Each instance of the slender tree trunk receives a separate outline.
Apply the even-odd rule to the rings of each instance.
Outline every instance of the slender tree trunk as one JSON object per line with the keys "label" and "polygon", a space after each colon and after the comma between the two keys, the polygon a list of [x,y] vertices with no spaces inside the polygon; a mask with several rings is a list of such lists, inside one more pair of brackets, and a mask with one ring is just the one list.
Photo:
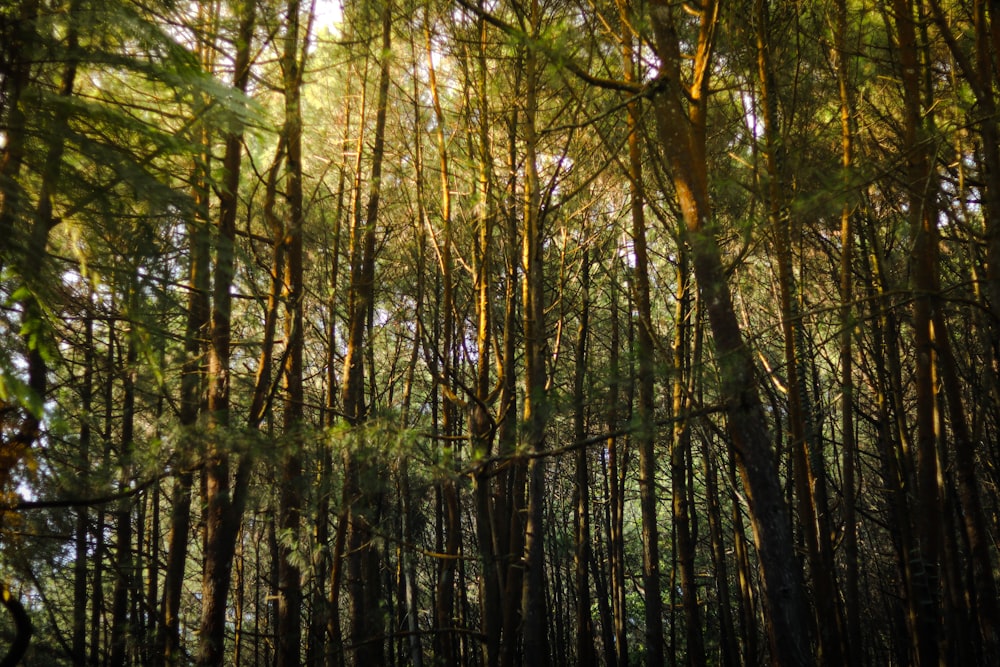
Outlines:
{"label": "slender tree trunk", "polygon": [[[235,545],[246,497],[251,458],[247,453],[240,461],[234,482],[230,477],[230,458],[227,433],[230,423],[231,288],[235,271],[235,239],[243,129],[237,125],[226,137],[223,161],[224,180],[219,199],[219,215],[208,362],[208,388],[209,448],[203,471],[203,489],[205,496],[205,553],[202,582],[202,604],[198,658],[198,665],[220,665],[224,662],[225,615],[229,594]],[[241,7],[234,75],[235,88],[246,90],[249,74],[253,29],[255,21],[254,2],[250,1]]]}
{"label": "slender tree trunk", "polygon": [[[454,356],[455,319],[454,314],[454,285],[452,251],[451,177],[449,171],[448,146],[445,131],[445,119],[438,90],[431,33],[429,24],[425,29],[428,80],[435,119],[435,132],[438,148],[441,185],[440,195],[441,241],[437,242],[441,281],[440,321],[442,334],[440,353],[440,375],[437,381],[447,389],[442,407],[442,465],[445,476],[440,482],[439,491],[443,508],[443,557],[438,560],[438,575],[435,616],[436,632],[434,637],[436,663],[443,665],[455,664],[457,659],[456,646],[457,638],[453,631],[455,618],[455,578],[461,538],[458,491],[449,471],[455,464],[452,437],[456,435],[457,417],[454,396],[452,360]],[[430,21],[429,6],[425,8],[425,18]]]}
{"label": "slender tree trunk", "polygon": [[[413,506],[413,496],[411,488],[410,458],[404,455],[400,458],[398,474],[399,500],[402,516],[400,520],[403,541],[399,549],[399,577],[403,579],[400,585],[403,604],[399,614],[406,617],[398,623],[399,630],[407,632],[406,640],[411,666],[422,667],[424,661],[423,648],[419,628],[419,608],[416,561],[411,555],[418,515]],[[424,170],[421,123],[417,123],[414,132],[414,169],[416,173],[416,202],[417,210],[413,224],[413,230],[416,238],[414,263],[416,290],[413,320],[418,323],[423,322],[426,295],[427,251],[427,224],[424,191]],[[410,413],[413,387],[422,341],[419,328],[413,338],[406,375],[400,420],[405,427],[411,423]],[[413,110],[415,118],[421,118],[421,111],[418,79],[413,78]],[[411,51],[416,61],[416,46],[411,36]],[[400,658],[404,654],[401,645]]]}
{"label": "slender tree trunk", "polygon": [[[87,638],[86,634],[87,606],[89,595],[87,576],[88,566],[88,539],[90,511],[85,505],[76,510],[77,514],[74,537],[74,592],[73,601],[76,612],[74,616],[72,637],[73,659],[77,665],[86,665],[86,650]],[[81,469],[88,470],[91,464],[91,425],[93,404],[94,375],[96,360],[94,341],[93,294],[89,289],[84,318],[84,366],[82,384],[80,391],[80,404],[82,416],[79,437],[79,453]]]}
{"label": "slender tree trunk", "polygon": [[[845,574],[844,594],[845,606],[847,657],[852,664],[860,664],[862,657],[862,645],[860,607],[856,478],[857,444],[855,440],[854,413],[853,343],[854,332],[852,263],[854,244],[854,205],[849,197],[843,204],[841,215],[840,297],[841,301],[840,316],[841,432],[843,443],[844,552]],[[851,86],[847,43],[848,13],[846,0],[838,0],[834,32],[836,65],[840,100],[843,183],[845,192],[852,193],[854,160],[854,130],[851,115],[854,109],[853,90]]]}
{"label": "slender tree trunk", "polygon": [[691,667],[707,665],[699,608],[695,564],[695,540],[691,526],[692,504],[688,500],[689,480],[694,474],[689,462],[691,450],[691,424],[688,415],[691,405],[691,367],[690,363],[691,345],[691,300],[688,284],[687,257],[682,257],[678,263],[678,290],[673,357],[672,415],[675,420],[670,458],[672,493],[672,515],[676,536],[675,552],[680,569],[684,611],[687,663]]}
{"label": "slender tree trunk", "polygon": [[[956,475],[964,535],[969,546],[972,569],[972,586],[970,590],[975,616],[978,620],[985,664],[991,664],[1000,660],[1000,603],[990,553],[986,519],[976,477],[975,444],[968,426],[957,369],[942,308],[942,299],[935,291],[933,319],[934,333],[939,352],[939,363],[954,440]],[[985,178],[983,209],[986,220],[987,254],[987,287],[988,303],[996,306],[1000,301],[1000,280],[996,264],[1000,254],[1000,154],[993,57],[985,1],[977,0],[973,3],[973,21],[975,33],[975,64],[966,58],[951,30],[938,0],[931,0],[930,4],[935,20],[966,80],[970,83],[980,109],[978,117],[973,119],[982,138],[980,149]],[[992,337],[993,344],[1000,337],[1000,333],[994,325]]]}
{"label": "slender tree trunk", "polygon": [[[208,206],[207,193],[201,169],[196,167],[195,208],[194,219],[188,223],[189,251],[189,290],[186,327],[184,339],[185,358],[182,370],[179,423],[183,431],[192,431],[203,408],[204,377],[206,369],[203,357],[209,321],[210,301]],[[180,635],[180,606],[190,533],[191,496],[193,483],[192,460],[197,443],[184,439],[178,458],[179,473],[173,483],[170,525],[159,627],[157,631],[155,664],[172,665],[177,663],[181,656]]]}
{"label": "slender tree trunk", "polygon": [[[96,514],[94,532],[94,568],[92,578],[92,588],[93,592],[90,633],[90,647],[89,664],[94,666],[107,664],[107,636],[106,609],[104,589],[106,542],[106,522],[108,514],[102,506]],[[110,463],[112,456],[113,402],[114,383],[112,379],[114,375],[116,352],[114,342],[114,332],[113,319],[109,316],[106,321],[107,337],[107,354],[103,370],[105,379],[103,387],[102,403],[104,410],[102,421],[101,439],[104,444],[102,460]],[[114,299],[112,298],[109,310],[114,311]]]}
{"label": "slender tree trunk", "polygon": [[[348,527],[347,503],[343,502],[338,512],[332,552],[330,558],[329,586],[326,595],[326,607],[329,613],[326,622],[327,645],[323,653],[324,664],[328,667],[342,667],[344,663],[344,650],[340,611],[340,596],[343,567],[343,555]],[[338,178],[333,269],[331,285],[335,292],[340,282],[339,277],[341,233],[344,218],[348,213],[344,204],[347,181],[348,165],[341,165]],[[337,320],[332,306],[328,342],[328,386],[327,425],[333,427],[339,417],[335,408],[338,402],[338,396],[336,390],[335,350],[336,340],[334,324]],[[346,153],[350,145],[350,134],[352,115],[352,87],[348,87],[344,103],[344,127],[342,137],[342,145]],[[356,156],[355,173],[359,172],[359,167],[362,154],[359,149]],[[364,116],[364,92],[362,92],[362,120]],[[330,451],[325,451],[323,456],[331,456]]]}
{"label": "slender tree trunk", "polygon": [[[517,152],[520,117],[518,105],[512,105],[508,126],[508,176],[505,218],[505,271],[506,275],[501,370],[501,388],[498,435],[499,455],[513,459],[497,474],[495,504],[497,552],[502,560],[500,568],[503,606],[500,654],[502,667],[513,667],[521,649],[519,626],[521,622],[520,604],[524,570],[522,561],[524,542],[523,513],[525,506],[526,465],[523,457],[516,457],[517,443],[517,390],[516,367],[519,300],[517,287],[519,239],[517,205],[517,187],[520,164]],[[515,90],[520,90],[523,51],[516,57]]]}
{"label": "slender tree trunk", "polygon": [[[473,457],[489,459],[493,454],[496,422],[490,413],[491,392],[492,332],[493,323],[491,298],[493,259],[492,246],[496,212],[493,200],[493,168],[490,120],[491,111],[487,91],[489,69],[486,55],[488,34],[486,20],[480,16],[477,24],[478,38],[476,77],[477,99],[468,106],[475,104],[479,117],[476,147],[478,151],[478,193],[477,238],[475,247],[474,284],[476,303],[476,349],[478,354],[475,381],[475,396],[470,418]],[[485,636],[483,662],[488,667],[498,667],[503,617],[500,583],[502,579],[495,526],[497,517],[490,495],[492,482],[485,466],[475,478],[476,533],[479,545],[481,564],[481,628]]]}
{"label": "slender tree trunk", "polygon": [[906,607],[905,619],[910,660],[917,664],[920,640],[919,627],[921,591],[928,588],[925,570],[919,566],[917,537],[913,528],[915,521],[911,515],[916,513],[908,491],[914,489],[913,449],[905,419],[898,327],[892,307],[892,286],[888,284],[883,255],[871,225],[865,224],[861,228],[862,251],[859,255],[864,264],[865,274],[874,278],[869,284],[868,300],[876,307],[875,317],[870,318],[873,337],[873,365],[876,371],[876,384],[879,427],[877,440],[890,520],[890,534],[893,541],[899,578],[900,596]]}
{"label": "slender tree trunk", "polygon": [[769,0],[755,0],[755,13],[758,68],[768,187],[766,196],[778,270],[785,363],[788,386],[789,423],[799,520],[805,539],[810,575],[815,591],[815,604],[819,643],[817,654],[820,664],[843,665],[845,648],[843,644],[830,531],[828,524],[822,451],[815,433],[813,412],[805,375],[803,343],[804,329],[799,304],[793,264],[792,237],[793,222],[787,195],[792,185],[787,173],[783,138],[778,119],[776,75],[771,59],[772,41]]}
{"label": "slender tree trunk", "polygon": [[[365,397],[365,346],[370,324],[369,314],[374,298],[376,227],[379,209],[389,87],[392,16],[391,3],[386,3],[382,12],[381,58],[370,188],[364,221],[357,208],[352,233],[352,259],[348,327],[348,347],[344,362],[342,402],[346,418],[352,427],[361,427],[368,418]],[[381,490],[361,487],[361,479],[377,473],[367,451],[346,451],[344,492],[348,508],[348,589],[351,599],[352,622],[350,637],[355,666],[382,664],[385,660],[379,549],[372,543],[373,529],[378,520]]]}
{"label": "slender tree trunk", "polygon": [[[129,649],[137,629],[130,622],[129,607],[130,597],[135,587],[136,571],[136,553],[133,549],[134,532],[132,520],[133,499],[129,497],[119,501],[115,514],[116,520],[116,557],[111,622],[110,652],[109,665],[113,667],[122,667],[132,659]],[[139,334],[134,323],[127,333],[126,351],[122,376],[123,392],[122,409],[121,442],[118,457],[121,467],[120,488],[127,489],[132,477],[133,438],[135,422],[135,387],[137,354],[135,339]],[[129,286],[131,292],[135,287]]]}
{"label": "slender tree trunk", "polygon": [[[288,206],[288,214],[284,237],[286,256],[283,292],[286,311],[284,331],[286,350],[283,373],[284,391],[284,432],[290,446],[281,464],[281,481],[278,518],[283,538],[279,543],[278,574],[277,667],[295,667],[301,662],[302,609],[303,599],[297,552],[303,506],[302,444],[301,433],[304,417],[303,358],[304,345],[303,322],[303,302],[305,293],[303,281],[303,246],[302,125],[300,94],[304,58],[299,58],[299,37],[300,5],[298,0],[289,0],[286,7],[287,12],[282,61],[285,109],[284,133],[286,142],[285,195]],[[310,31],[306,28],[303,43],[308,43]]]}
{"label": "slender tree trunk", "polygon": [[[575,613],[576,627],[575,643],[577,664],[581,667],[592,667],[598,663],[594,645],[594,629],[591,612],[592,600],[590,593],[589,568],[591,556],[590,503],[590,479],[587,447],[580,447],[576,453],[574,494],[575,542],[574,567],[574,579],[577,596]],[[575,347],[575,365],[573,381],[573,439],[575,443],[582,443],[586,436],[586,405],[585,384],[588,367],[588,345],[590,314],[590,291],[591,287],[589,246],[585,245],[582,254],[580,279],[582,295],[579,316],[580,320]],[[581,233],[583,243],[587,243],[589,225],[585,221]]]}
{"label": "slender tree trunk", "polygon": [[[617,666],[623,667],[629,664],[628,651],[628,621],[626,605],[626,569],[625,558],[623,481],[627,470],[625,450],[619,438],[613,436],[608,439],[607,447],[609,523],[608,530],[610,576],[614,625],[614,654]],[[607,428],[610,433],[616,433],[620,427],[621,383],[621,362],[620,358],[621,340],[619,321],[619,308],[618,262],[614,262],[610,283],[611,297],[611,325],[609,355],[609,385],[607,409]]]}
{"label": "slender tree trunk", "polygon": [[[525,176],[522,267],[522,284],[525,372],[523,415],[525,448],[529,453],[540,454],[545,448],[545,433],[548,416],[545,358],[546,346],[543,246],[543,219],[537,163],[536,119],[539,69],[537,50],[528,48],[525,57],[524,141],[525,149]],[[523,619],[522,631],[526,664],[532,667],[548,667],[550,656],[548,641],[548,619],[545,596],[544,529],[545,459],[536,456],[528,462],[529,487],[525,531],[524,560],[525,572],[522,597]],[[536,40],[541,21],[539,0],[531,0],[529,19],[531,38]]]}
{"label": "slender tree trunk", "polygon": [[937,433],[938,412],[935,333],[932,327],[932,300],[936,285],[936,248],[937,244],[936,209],[933,205],[934,181],[924,140],[924,119],[921,102],[920,65],[912,0],[894,0],[892,4],[896,30],[897,47],[904,97],[904,130],[903,144],[906,155],[906,183],[912,245],[911,255],[913,302],[912,310],[916,364],[915,378],[916,402],[916,435],[919,553],[914,554],[926,574],[927,590],[920,591],[917,621],[918,663],[921,667],[938,664],[941,654],[942,631],[940,621],[940,571],[943,551],[942,510],[939,480]]}
{"label": "slender tree trunk", "polygon": [[[639,450],[639,480],[642,529],[646,664],[650,666],[664,664],[663,648],[664,644],[657,504],[656,487],[655,417],[654,412],[655,394],[654,363],[655,359],[654,334],[652,327],[644,206],[645,206],[639,140],[639,111],[637,101],[633,100],[627,106],[629,160],[628,164],[630,197],[632,248],[634,257],[633,282],[634,297],[637,309],[638,409],[634,434]],[[635,81],[635,58],[632,45],[634,41],[625,0],[619,0],[619,12],[623,28],[622,49],[624,78],[629,84]]]}
{"label": "slender tree trunk", "polygon": [[752,356],[743,339],[724,272],[720,249],[711,227],[705,147],[706,118],[705,107],[713,44],[719,10],[715,2],[703,3],[700,13],[700,31],[694,61],[693,82],[689,90],[682,89],[680,43],[674,26],[673,7],[664,0],[653,0],[649,7],[665,88],[654,97],[660,145],[669,165],[686,227],[686,239],[691,247],[694,270],[713,335],[722,379],[722,396],[726,405],[729,433],[749,501],[764,583],[772,661],[777,665],[808,665],[812,663],[807,619],[808,614],[801,572],[794,552],[788,508],[783,499],[769,429],[757,389]]}

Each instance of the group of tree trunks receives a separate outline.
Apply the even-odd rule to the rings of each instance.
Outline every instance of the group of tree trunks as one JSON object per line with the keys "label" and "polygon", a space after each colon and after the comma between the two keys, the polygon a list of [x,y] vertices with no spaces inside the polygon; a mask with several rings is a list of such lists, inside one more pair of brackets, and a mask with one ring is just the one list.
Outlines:
{"label": "group of tree trunks", "polygon": [[1000,661],[996,528],[1000,514],[1000,116],[1000,5],[993,0],[834,0],[809,6],[784,0],[607,2],[382,0],[337,6],[321,0],[234,0],[152,4],[126,0],[17,0],[0,9],[0,328],[0,574],[8,664],[517,665],[811,664],[992,665]]}

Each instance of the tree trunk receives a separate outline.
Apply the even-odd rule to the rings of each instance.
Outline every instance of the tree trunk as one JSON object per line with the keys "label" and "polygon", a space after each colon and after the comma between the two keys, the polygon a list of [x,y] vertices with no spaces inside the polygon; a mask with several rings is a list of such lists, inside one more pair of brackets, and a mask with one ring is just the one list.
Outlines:
{"label": "tree trunk", "polygon": [[672,493],[672,517],[676,535],[675,553],[680,567],[685,627],[687,663],[690,667],[703,666],[707,664],[699,607],[695,563],[695,541],[691,527],[692,503],[688,503],[689,478],[693,484],[693,471],[689,463],[691,451],[691,425],[689,417],[693,385],[691,381],[691,299],[687,282],[688,264],[686,256],[678,261],[678,289],[673,356],[672,416],[675,421],[670,457]]}
{"label": "tree trunk", "polygon": [[[628,468],[626,450],[620,438],[613,436],[608,439],[606,446],[607,460],[607,477],[609,514],[608,521],[609,578],[614,622],[614,640],[613,654],[618,667],[629,665],[628,648],[628,613],[626,607],[626,577],[624,523],[624,493],[623,482]],[[611,323],[609,354],[609,385],[606,420],[609,433],[617,433],[620,428],[621,382],[621,362],[620,358],[621,340],[619,321],[619,307],[618,260],[613,265],[610,283]]]}
{"label": "tree trunk", "polygon": [[[968,427],[957,368],[942,310],[942,298],[935,291],[933,321],[935,338],[939,349],[939,362],[954,439],[955,463],[963,530],[969,547],[972,567],[972,586],[971,593],[974,615],[978,621],[985,665],[1000,661],[1000,606],[990,553],[986,519],[976,477],[975,444]],[[1000,259],[1000,145],[998,140],[997,107],[994,89],[994,69],[991,42],[984,0],[976,0],[973,4],[973,20],[975,32],[975,66],[962,52],[951,30],[938,0],[930,0],[935,20],[966,80],[970,83],[980,109],[980,117],[974,119],[982,139],[980,148],[985,182],[983,207],[986,223],[987,251],[987,285],[988,303],[995,307],[1000,301],[1000,282],[997,264]],[[1000,338],[1000,332],[993,326],[992,343]],[[993,355],[988,348],[986,358]],[[991,385],[996,389],[995,378]],[[994,26],[998,25],[994,14]]]}
{"label": "tree trunk", "polygon": [[783,498],[767,422],[757,389],[752,356],[742,337],[722,263],[721,252],[711,227],[705,148],[705,105],[718,7],[713,1],[703,4],[692,84],[688,90],[682,88],[680,45],[674,26],[673,8],[663,0],[650,2],[650,16],[660,59],[663,88],[654,98],[660,147],[666,157],[686,225],[686,241],[690,244],[695,275],[704,301],[720,367],[729,434],[747,493],[763,575],[772,659],[776,665],[807,665],[812,663],[807,619],[808,613],[801,574],[793,548],[789,512]]}
{"label": "tree trunk", "polygon": [[[132,517],[133,498],[127,497],[118,501],[118,506],[115,512],[116,522],[116,557],[111,622],[110,652],[109,665],[113,667],[122,667],[134,658],[134,654],[130,655],[130,649],[134,648],[136,628],[130,623],[129,604],[131,595],[135,587],[136,569]],[[125,365],[121,370],[123,388],[121,442],[117,457],[121,466],[120,488],[127,489],[132,477],[133,438],[135,422],[135,387],[137,354],[135,339],[138,334],[133,323],[130,330],[125,333],[128,339],[126,344]],[[128,301],[134,301],[131,293]],[[136,288],[129,286],[130,293]]]}
{"label": "tree trunk", "polygon": [[[481,16],[477,22],[478,38],[476,79],[477,97],[469,106],[475,105],[480,117],[476,144],[478,163],[478,190],[477,235],[474,258],[474,281],[476,320],[476,349],[478,353],[474,388],[475,394],[470,419],[473,460],[489,459],[493,454],[496,422],[490,412],[492,387],[490,374],[493,318],[491,299],[493,260],[492,244],[496,213],[493,201],[493,165],[490,132],[490,107],[487,92],[488,63],[487,58],[488,33],[486,20]],[[502,579],[495,526],[497,518],[494,505],[491,501],[492,476],[488,467],[484,466],[475,477],[476,534],[479,545],[481,564],[480,606],[482,632],[485,637],[483,644],[483,663],[488,667],[498,667],[503,617],[500,583]]]}
{"label": "tree trunk", "polygon": [[[230,425],[231,288],[235,270],[235,239],[243,128],[237,125],[226,137],[223,161],[224,181],[219,197],[219,215],[208,362],[208,394],[209,442],[202,483],[205,496],[205,554],[203,568],[199,649],[197,661],[200,666],[220,665],[224,662],[225,615],[229,594],[235,545],[246,497],[251,458],[246,453],[239,464],[235,483],[230,478],[230,458],[227,431]],[[236,44],[234,83],[237,89],[245,91],[249,77],[253,29],[255,21],[255,2],[249,1],[242,8]]]}
{"label": "tree trunk", "polygon": [[[533,454],[541,454],[545,448],[545,433],[548,416],[545,358],[546,346],[543,246],[543,219],[537,163],[536,114],[539,70],[538,50],[528,48],[525,57],[524,143],[525,147],[524,225],[522,261],[522,286],[525,366],[523,417],[525,450]],[[523,616],[522,631],[526,664],[532,667],[547,667],[549,659],[547,607],[545,597],[544,532],[545,458],[534,456],[528,463],[529,484],[525,531],[524,560],[525,571],[522,602]],[[539,1],[531,0],[529,22],[532,39],[536,39],[541,22]]]}
{"label": "tree trunk", "polygon": [[[376,226],[379,208],[389,86],[392,13],[388,2],[382,12],[382,48],[369,197],[363,222],[360,209],[356,209],[352,237],[351,285],[349,289],[348,346],[344,362],[342,402],[347,421],[354,428],[360,428],[368,418],[365,397],[365,347],[369,324],[369,313],[374,297]],[[365,442],[361,444],[362,451],[345,451],[344,493],[348,506],[349,522],[347,572],[352,614],[350,642],[356,666],[383,664],[385,658],[383,637],[384,633],[381,604],[380,557],[378,547],[372,543],[373,529],[379,518],[381,489],[362,486],[361,479],[378,474]]]}
{"label": "tree trunk", "polygon": [[[637,442],[639,453],[639,481],[642,528],[644,605],[646,664],[650,666],[664,664],[664,644],[657,504],[656,487],[655,416],[654,412],[655,394],[654,364],[655,354],[651,313],[648,260],[644,211],[645,205],[639,139],[639,112],[637,100],[631,100],[627,106],[628,144],[629,155],[628,168],[630,200],[632,247],[634,257],[633,288],[637,310],[638,408],[633,436]],[[635,81],[635,57],[632,46],[634,40],[625,0],[619,0],[619,12],[622,25],[622,48],[624,79],[628,84]]]}
{"label": "tree trunk", "polygon": [[[594,630],[591,612],[592,600],[590,593],[589,568],[591,556],[590,503],[590,476],[588,466],[589,453],[587,447],[579,447],[575,457],[574,509],[575,529],[574,578],[577,597],[575,614],[576,626],[575,646],[577,664],[581,667],[592,667],[597,664],[594,642]],[[580,320],[575,348],[575,364],[573,380],[573,443],[583,443],[586,436],[586,405],[585,384],[588,367],[588,346],[590,311],[590,247],[585,245],[582,253],[580,278],[582,295],[579,316]],[[581,232],[582,242],[587,243],[589,226],[585,222]]]}
{"label": "tree trunk", "polygon": [[[510,467],[504,466],[497,474],[495,503],[497,552],[502,560],[500,568],[503,606],[500,654],[502,667],[512,667],[517,660],[521,646],[519,629],[522,611],[520,605],[524,571],[522,560],[524,544],[523,514],[526,500],[525,495],[526,464],[523,457],[517,457],[517,378],[516,374],[519,292],[517,288],[519,236],[517,206],[517,184],[521,165],[517,152],[517,137],[520,124],[519,105],[512,105],[508,125],[508,177],[506,198],[505,227],[506,252],[505,257],[505,302],[501,367],[501,387],[498,435],[499,455],[511,458]],[[515,89],[520,90],[521,67],[516,67]],[[515,58],[520,66],[524,51]]]}
{"label": "tree trunk", "polygon": [[917,662],[922,667],[938,664],[941,654],[942,631],[940,620],[940,571],[943,551],[942,504],[939,477],[937,438],[938,411],[935,332],[932,327],[932,299],[936,286],[936,258],[937,236],[934,180],[925,142],[924,119],[921,101],[920,62],[912,0],[894,0],[892,4],[896,30],[896,44],[902,82],[904,109],[903,145],[906,157],[905,174],[912,248],[910,256],[913,294],[912,317],[916,361],[915,390],[917,477],[919,552],[913,556],[926,574],[927,589],[919,591],[917,625]]}
{"label": "tree trunk", "polygon": [[[73,621],[72,644],[72,658],[77,665],[87,664],[87,642],[86,627],[89,590],[87,577],[88,565],[88,525],[90,514],[87,505],[76,509],[77,514],[74,537],[74,587],[73,600],[76,611]],[[96,362],[96,352],[94,345],[93,293],[88,289],[84,326],[84,366],[82,384],[80,391],[80,406],[82,415],[79,437],[79,453],[81,469],[88,470],[91,464],[91,432],[92,434],[94,374]]]}
{"label": "tree trunk", "polygon": [[[438,320],[442,331],[441,349],[434,351],[441,363],[438,381],[445,389],[440,432],[442,436],[442,467],[445,475],[438,485],[443,508],[443,557],[438,560],[438,574],[435,616],[436,631],[434,637],[436,663],[442,665],[456,664],[457,637],[454,632],[455,610],[455,577],[461,540],[458,491],[450,472],[454,465],[455,457],[452,438],[457,435],[457,408],[454,398],[452,361],[454,357],[455,316],[452,244],[451,180],[449,170],[448,147],[445,131],[445,119],[438,91],[430,25],[425,27],[426,63],[435,122],[435,132],[438,150],[441,185],[440,196],[441,240],[437,244],[441,282],[441,299]],[[429,19],[429,7],[425,11]]]}
{"label": "tree trunk", "polygon": [[777,101],[776,73],[771,60],[772,41],[769,0],[755,0],[755,15],[758,69],[768,189],[766,199],[778,270],[785,366],[787,376],[789,423],[799,521],[805,539],[810,575],[815,591],[815,605],[819,644],[816,652],[819,663],[832,666],[843,664],[845,648],[843,643],[830,530],[828,520],[821,439],[816,438],[813,413],[805,374],[804,330],[793,266],[792,231],[793,222],[787,194],[793,187],[787,172],[784,137],[779,124]]}
{"label": "tree trunk", "polygon": [[[288,446],[282,461],[278,519],[282,536],[279,545],[278,566],[277,667],[296,667],[301,661],[302,610],[303,598],[297,552],[303,505],[302,444],[301,431],[304,425],[303,355],[304,349],[303,318],[303,302],[305,293],[303,281],[303,245],[302,126],[300,94],[304,57],[298,58],[300,7],[298,0],[288,0],[282,60],[285,112],[283,133],[286,141],[285,190],[288,212],[284,235],[286,257],[283,294],[286,311],[284,326],[286,350],[282,372],[284,385],[283,427]],[[308,44],[309,31],[307,27],[302,43]]]}
{"label": "tree trunk", "polygon": [[[189,253],[189,291],[184,339],[185,357],[182,368],[179,422],[181,429],[188,432],[192,431],[204,406],[203,396],[206,367],[204,361],[205,339],[209,324],[210,300],[208,206],[206,187],[200,166],[195,169],[194,219],[188,223]],[[193,485],[192,460],[197,443],[184,441],[184,448],[178,454],[178,474],[173,484],[170,524],[159,626],[157,630],[155,665],[175,665],[181,657],[180,632],[180,608],[190,531],[191,494]]]}
{"label": "tree trunk", "polygon": [[[862,644],[860,608],[856,479],[857,445],[855,439],[854,410],[853,347],[854,328],[852,267],[854,243],[854,205],[849,195],[843,205],[841,215],[840,297],[841,301],[840,314],[841,435],[843,444],[844,553],[845,571],[844,595],[845,607],[847,657],[851,664],[860,664],[862,657]],[[853,186],[854,152],[854,127],[851,117],[854,107],[849,65],[850,56],[847,45],[848,12],[846,0],[836,0],[837,13],[834,34],[836,66],[840,101],[843,183],[845,192],[851,193]]]}

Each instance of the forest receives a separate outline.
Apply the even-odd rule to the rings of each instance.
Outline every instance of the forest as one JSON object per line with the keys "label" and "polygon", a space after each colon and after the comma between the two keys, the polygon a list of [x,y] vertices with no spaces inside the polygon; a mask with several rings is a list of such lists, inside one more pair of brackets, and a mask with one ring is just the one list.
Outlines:
{"label": "forest", "polygon": [[0,665],[473,666],[999,665],[1000,651],[1000,2],[977,0],[4,0],[0,15]]}

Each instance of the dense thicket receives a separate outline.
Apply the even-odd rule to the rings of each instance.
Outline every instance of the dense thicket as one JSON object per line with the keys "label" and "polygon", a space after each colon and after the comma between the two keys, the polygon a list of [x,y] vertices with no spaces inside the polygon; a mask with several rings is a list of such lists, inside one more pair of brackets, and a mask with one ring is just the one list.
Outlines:
{"label": "dense thicket", "polygon": [[4,664],[469,665],[993,665],[1000,661],[997,526],[1000,522],[1000,14],[990,0],[644,1],[460,0],[143,2],[139,0],[15,0],[0,7],[0,569]]}

